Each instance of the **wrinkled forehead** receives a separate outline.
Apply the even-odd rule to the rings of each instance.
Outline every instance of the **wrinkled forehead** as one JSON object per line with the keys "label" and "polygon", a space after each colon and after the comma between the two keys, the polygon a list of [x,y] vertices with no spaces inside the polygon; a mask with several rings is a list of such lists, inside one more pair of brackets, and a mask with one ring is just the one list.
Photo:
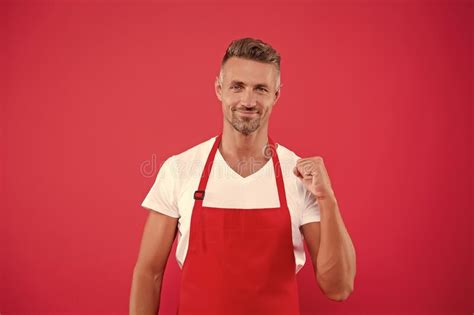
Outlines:
{"label": "wrinkled forehead", "polygon": [[269,86],[273,86],[277,76],[277,70],[275,65],[241,58],[232,57],[223,65],[223,74],[225,82],[238,81],[242,82],[247,85],[255,86],[264,84]]}

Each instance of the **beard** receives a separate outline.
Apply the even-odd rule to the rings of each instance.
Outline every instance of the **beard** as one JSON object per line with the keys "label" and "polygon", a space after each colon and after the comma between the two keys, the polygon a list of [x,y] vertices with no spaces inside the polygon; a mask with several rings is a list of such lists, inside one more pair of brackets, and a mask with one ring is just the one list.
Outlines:
{"label": "beard", "polygon": [[237,113],[234,110],[232,113],[232,118],[230,122],[234,129],[245,135],[248,135],[255,131],[259,128],[260,124],[260,116],[254,117],[239,117]]}

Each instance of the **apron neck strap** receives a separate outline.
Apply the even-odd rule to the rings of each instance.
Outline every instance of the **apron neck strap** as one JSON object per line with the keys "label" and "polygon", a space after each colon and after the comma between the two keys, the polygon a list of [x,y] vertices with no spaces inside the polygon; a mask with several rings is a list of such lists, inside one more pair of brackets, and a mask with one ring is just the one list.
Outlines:
{"label": "apron neck strap", "polygon": [[[264,154],[272,159],[274,170],[274,172],[277,184],[279,199],[280,203],[280,207],[286,206],[286,196],[284,186],[282,170],[281,169],[276,146],[272,138],[268,135],[268,146],[269,147],[265,148]],[[194,194],[194,198],[196,202],[201,202],[204,198],[205,191],[214,160],[217,151],[222,138],[222,133],[220,133],[215,139],[214,143],[209,154],[205,165],[203,171],[200,181],[198,190]]]}

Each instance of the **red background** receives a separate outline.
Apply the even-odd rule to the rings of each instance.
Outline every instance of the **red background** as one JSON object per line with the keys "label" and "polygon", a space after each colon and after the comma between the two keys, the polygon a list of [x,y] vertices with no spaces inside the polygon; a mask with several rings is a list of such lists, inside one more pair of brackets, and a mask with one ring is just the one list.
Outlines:
{"label": "red background", "polygon": [[[472,88],[473,2],[447,1],[355,1],[276,3],[246,1],[233,4],[175,2],[31,2],[1,3],[1,121],[2,165],[0,235],[0,314],[127,314],[132,273],[147,212],[140,206],[164,159],[216,135],[222,125],[222,113],[212,85],[221,59],[230,40],[247,36],[260,38],[274,46],[282,55],[282,95],[271,117],[270,132],[274,139],[302,156],[320,155],[324,158],[343,217],[357,251],[357,273],[354,293],[342,304],[325,299],[315,281],[309,257],[303,270],[298,274],[302,314],[470,314],[474,312],[473,267]],[[174,248],[170,257],[163,284],[161,314],[174,315],[179,277]]]}

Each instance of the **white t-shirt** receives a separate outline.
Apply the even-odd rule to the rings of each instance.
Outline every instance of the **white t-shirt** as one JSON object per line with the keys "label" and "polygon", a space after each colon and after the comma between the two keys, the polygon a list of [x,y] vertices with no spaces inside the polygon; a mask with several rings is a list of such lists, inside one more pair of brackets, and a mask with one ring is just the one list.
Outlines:
{"label": "white t-shirt", "polygon": [[[178,223],[179,236],[176,252],[176,257],[179,267],[182,268],[188,248],[191,217],[194,203],[193,193],[198,187],[205,164],[216,137],[215,136],[181,153],[172,156],[165,160],[160,169],[153,185],[142,203],[142,207],[156,211],[172,217],[179,218]],[[268,162],[256,172],[244,178],[236,172],[227,164],[218,150],[217,150],[207,185],[203,206],[225,208],[255,209],[260,208],[272,208],[280,206],[272,158]],[[305,188],[300,179],[293,174],[293,168],[300,157],[282,145],[277,143],[277,152],[282,172],[288,206],[290,213],[292,228],[292,237],[296,267],[295,274],[305,265],[305,254],[303,242],[303,236],[299,228],[306,223],[320,221],[320,209],[315,196]]]}

